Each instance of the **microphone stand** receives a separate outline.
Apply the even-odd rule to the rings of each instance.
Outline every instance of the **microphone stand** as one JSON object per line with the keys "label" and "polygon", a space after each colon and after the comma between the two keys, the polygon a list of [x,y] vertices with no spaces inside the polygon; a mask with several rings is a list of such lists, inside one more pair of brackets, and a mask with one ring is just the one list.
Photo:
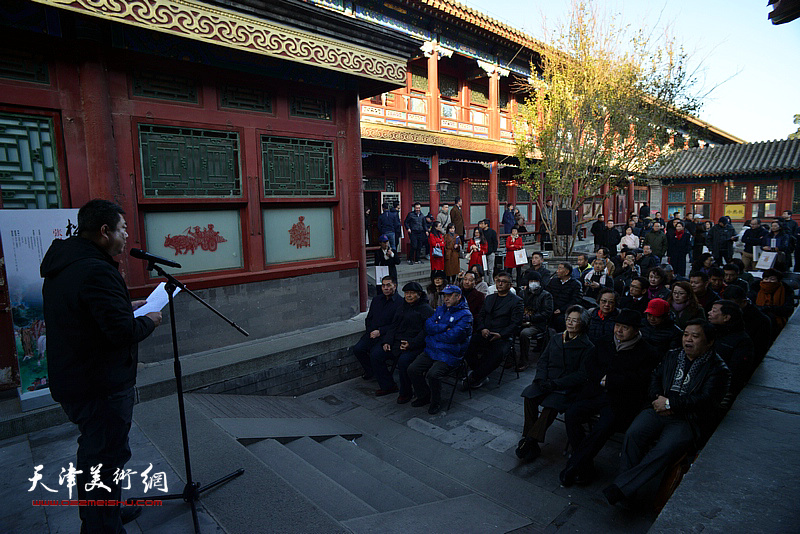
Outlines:
{"label": "microphone stand", "polygon": [[186,482],[182,494],[171,494],[160,497],[161,500],[174,500],[181,499],[190,503],[195,533],[200,534],[196,503],[200,498],[200,494],[243,474],[245,469],[241,468],[202,487],[199,482],[193,481],[190,457],[183,390],[181,365],[179,357],[173,294],[176,288],[180,288],[245,336],[250,336],[247,332],[225,316],[189,289],[182,283],[166,272],[152,260],[148,260],[147,271],[154,271],[160,276],[166,278],[165,288],[168,296],[174,363],[174,372],[176,380],[183,450],[185,464]]}

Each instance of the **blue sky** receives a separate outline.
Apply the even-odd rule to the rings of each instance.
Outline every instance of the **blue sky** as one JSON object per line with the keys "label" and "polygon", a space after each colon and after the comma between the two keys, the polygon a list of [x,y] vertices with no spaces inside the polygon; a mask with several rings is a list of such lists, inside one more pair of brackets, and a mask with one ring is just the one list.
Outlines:
{"label": "blue sky", "polygon": [[[767,18],[771,8],[766,6],[767,0],[603,0],[597,0],[597,7],[610,15],[617,15],[629,25],[650,27],[668,24],[685,49],[703,62],[704,89],[719,85],[705,100],[699,117],[719,128],[750,142],[785,138],[799,127],[793,124],[793,114],[800,114],[800,19],[776,27]],[[571,0],[458,0],[464,4],[520,29],[540,40],[548,40],[543,30],[543,16],[551,30],[569,14]]]}

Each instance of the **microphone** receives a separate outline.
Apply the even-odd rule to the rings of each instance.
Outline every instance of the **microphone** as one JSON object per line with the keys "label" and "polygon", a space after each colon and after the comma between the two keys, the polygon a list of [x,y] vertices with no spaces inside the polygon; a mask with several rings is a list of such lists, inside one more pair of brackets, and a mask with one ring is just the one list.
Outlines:
{"label": "microphone", "polygon": [[130,249],[130,256],[139,259],[145,260],[149,262],[156,263],[175,268],[181,268],[181,265],[178,263],[162,257],[154,255],[140,249]]}

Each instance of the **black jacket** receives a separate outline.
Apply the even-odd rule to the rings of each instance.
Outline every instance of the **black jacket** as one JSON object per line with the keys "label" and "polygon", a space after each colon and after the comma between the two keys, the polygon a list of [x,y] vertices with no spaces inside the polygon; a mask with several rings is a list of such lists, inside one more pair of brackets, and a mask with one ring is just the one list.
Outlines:
{"label": "black jacket", "polygon": [[[579,391],[586,381],[586,363],[588,359],[595,350],[594,346],[585,334],[581,335],[565,344],[563,333],[553,335],[538,360],[536,373],[533,383],[526,387],[522,393],[523,397],[533,398],[547,393],[548,399],[544,404],[564,412],[568,407],[570,402],[576,398]],[[552,381],[553,390],[543,390],[541,383],[545,381]]]}
{"label": "black jacket", "polygon": [[47,349],[48,375],[53,399],[60,402],[73,402],[94,399],[125,390],[135,385],[138,359],[138,342],[146,338],[155,328],[153,321],[145,316],[134,319],[130,296],[115,260],[91,241],[80,237],[73,237],[66,240],[54,240],[41,263],[40,273],[43,278],[44,317],[47,330]]}
{"label": "black jacket", "polygon": [[435,312],[428,303],[427,298],[423,297],[411,305],[404,301],[397,310],[385,336],[385,343],[391,345],[393,353],[400,353],[399,347],[400,341],[408,341],[409,345],[407,352],[422,352],[425,347],[425,321]]}
{"label": "black jacket", "polygon": [[603,245],[605,236],[605,223],[598,220],[590,226],[590,232],[594,238],[594,243],[597,245]]}
{"label": "black jacket", "polygon": [[[613,339],[609,339],[597,344],[593,355],[588,358],[586,364],[587,381],[579,394],[579,398],[590,399],[607,394],[613,411],[629,423],[648,401],[647,394],[650,376],[658,361],[653,347],[641,337],[633,346],[625,350],[617,351]],[[603,377],[607,377],[604,389],[600,384]]]}
{"label": "black jacket", "polygon": [[656,326],[651,326],[645,317],[642,321],[642,326],[640,330],[645,340],[655,347],[659,359],[663,358],[669,350],[679,347],[681,342],[682,332],[674,323],[670,317],[666,317],[660,325]]}
{"label": "black jacket", "polygon": [[524,320],[532,324],[545,324],[549,320],[553,313],[553,299],[551,294],[547,291],[541,288],[535,292],[526,287],[523,292],[524,314]]}
{"label": "black jacket", "polygon": [[428,229],[428,225],[424,215],[423,215],[421,211],[418,215],[414,210],[408,213],[404,221],[404,226],[408,229],[410,233],[425,233]]}
{"label": "black jacket", "polygon": [[[498,246],[498,237],[496,231],[489,227],[484,230],[484,235],[486,239],[487,243],[487,255],[492,254],[497,252]],[[489,266],[490,269],[493,269],[493,266]]]}
{"label": "black jacket", "polygon": [[541,278],[541,283],[542,287],[546,287],[551,279],[552,275],[551,271],[542,265],[537,271],[532,266],[523,273],[521,282],[520,283],[520,287],[525,288],[527,287],[530,281],[530,275],[534,272],[538,272]]}
{"label": "black jacket", "polygon": [[564,314],[568,307],[574,304],[578,304],[582,296],[581,283],[570,277],[563,285],[560,279],[556,277],[552,277],[549,283],[545,288],[553,297],[554,310],[559,310]]}
{"label": "black jacket", "polygon": [[[398,281],[397,266],[400,262],[400,258],[398,253],[394,252],[392,257],[386,258],[381,248],[378,248],[374,253],[374,262],[375,266],[388,266],[389,270],[389,275],[392,276],[396,283]],[[380,286],[382,281],[380,280],[376,280],[376,285]]]}
{"label": "black jacket", "polygon": [[754,357],[754,343],[744,329],[744,324],[717,326],[718,333],[714,345],[715,351],[725,362],[731,372],[731,394],[735,396],[741,391],[749,377]]}
{"label": "black jacket", "polygon": [[745,246],[745,251],[753,255],[753,246],[761,247],[763,238],[770,232],[762,226],[758,226],[760,227],[747,229],[742,236],[742,241]]}
{"label": "black jacket", "polygon": [[714,352],[702,368],[692,369],[692,379],[687,388],[687,393],[683,395],[670,391],[676,370],[678,359],[681,349],[676,349],[669,352],[652,374],[647,400],[654,400],[660,395],[667,397],[670,402],[670,408],[676,416],[684,418],[689,422],[693,430],[696,442],[705,441],[717,422],[722,403],[729,390],[730,380],[730,372],[721,357]]}
{"label": "black jacket", "polygon": [[366,332],[368,333],[374,330],[379,330],[382,337],[386,335],[397,311],[402,305],[404,301],[396,292],[389,299],[381,292],[373,298],[368,314],[365,320]]}
{"label": "black jacket", "polygon": [[745,325],[745,330],[751,338],[754,344],[755,358],[751,372],[755,367],[764,357],[770,347],[772,336],[772,324],[770,318],[755,306],[749,302],[743,309],[743,317]]}
{"label": "black jacket", "polygon": [[521,324],[523,316],[523,302],[521,298],[509,293],[505,297],[501,297],[496,293],[488,295],[485,299],[484,304],[478,316],[474,321],[478,324],[474,331],[480,331],[484,329],[500,334],[501,338],[507,338],[514,334]]}
{"label": "black jacket", "polygon": [[619,315],[619,311],[615,308],[611,313],[611,314],[603,319],[599,318],[599,308],[595,308],[591,310],[589,324],[587,334],[589,338],[595,345],[602,340],[608,340],[612,338],[615,324],[615,318]]}
{"label": "black jacket", "polygon": [[621,298],[619,308],[622,309],[629,309],[637,311],[644,315],[647,305],[649,301],[646,294],[637,301],[633,297],[628,294]]}
{"label": "black jacket", "polygon": [[636,260],[636,264],[640,267],[641,276],[647,276],[650,270],[651,269],[660,265],[660,258],[651,253],[651,254],[646,256],[644,255],[640,258]]}
{"label": "black jacket", "polygon": [[617,252],[617,247],[621,240],[621,236],[619,232],[616,228],[606,228],[604,234],[603,245],[609,249],[613,253]]}

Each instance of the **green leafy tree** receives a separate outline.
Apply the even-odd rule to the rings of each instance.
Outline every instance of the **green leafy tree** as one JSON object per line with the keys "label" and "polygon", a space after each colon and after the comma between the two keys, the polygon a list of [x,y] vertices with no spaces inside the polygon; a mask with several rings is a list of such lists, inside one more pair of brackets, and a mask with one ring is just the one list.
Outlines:
{"label": "green leafy tree", "polygon": [[[789,134],[788,139],[792,140],[796,139],[800,139],[800,128],[799,126],[796,132]],[[794,117],[793,123],[796,124],[800,124],[800,114],[795,114]]]}
{"label": "green leafy tree", "polygon": [[[592,4],[577,0],[573,5],[570,21],[556,35],[548,52],[543,52],[538,63],[532,65],[532,72],[539,73],[518,87],[528,95],[520,110],[515,128],[517,155],[520,162],[519,184],[536,198],[541,213],[540,191],[553,200],[554,208],[578,209],[587,198],[600,195],[604,185],[610,186],[607,195],[627,186],[628,180],[643,177],[650,166],[684,146],[684,137],[674,132],[675,125],[684,125],[687,117],[699,110],[699,98],[691,95],[695,80],[687,66],[689,58],[673,39],[663,35],[615,27],[612,21],[605,30]],[[574,238],[555,244],[556,254],[570,253],[574,242]],[[553,236],[552,220],[543,219],[546,228]],[[589,223],[597,214],[588,214],[579,224]]]}

